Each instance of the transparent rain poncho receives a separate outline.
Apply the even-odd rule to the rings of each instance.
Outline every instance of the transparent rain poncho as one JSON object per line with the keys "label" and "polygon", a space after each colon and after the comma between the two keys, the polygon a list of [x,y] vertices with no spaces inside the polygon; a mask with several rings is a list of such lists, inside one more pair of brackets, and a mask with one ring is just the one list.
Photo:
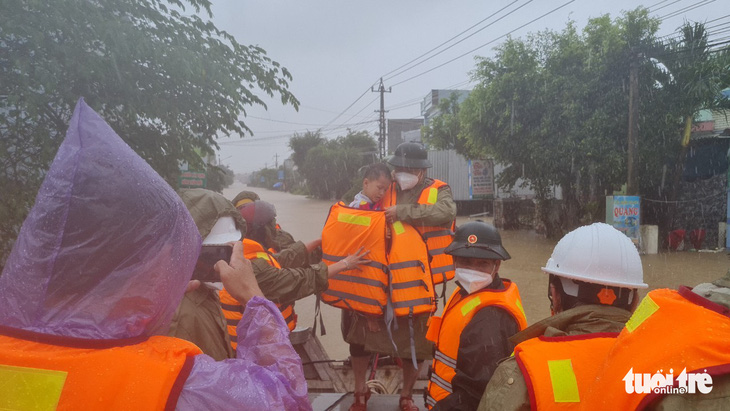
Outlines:
{"label": "transparent rain poncho", "polygon": [[[67,134],[38,193],[34,207],[25,221],[0,279],[0,325],[47,334],[89,339],[115,339],[166,334],[175,310],[181,300],[199,254],[201,238],[191,216],[174,190],[141,158],[81,99],[76,106]],[[196,355],[193,368],[181,394],[177,409],[308,409],[307,390],[300,359],[289,343],[286,324],[275,306],[265,299],[255,298],[247,306],[243,321],[238,325],[239,345],[238,358],[218,363],[206,355]]]}

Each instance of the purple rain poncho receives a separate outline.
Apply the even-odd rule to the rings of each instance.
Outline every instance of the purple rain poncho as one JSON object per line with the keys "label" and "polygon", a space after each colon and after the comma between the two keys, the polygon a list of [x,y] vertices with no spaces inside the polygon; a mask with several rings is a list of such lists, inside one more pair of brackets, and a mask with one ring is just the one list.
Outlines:
{"label": "purple rain poncho", "polygon": [[[199,253],[201,241],[197,228],[182,201],[172,188],[107,125],[104,120],[80,99],[75,109],[67,134],[40,189],[34,206],[24,223],[0,279],[0,325],[47,334],[89,339],[121,339],[139,336],[165,335],[175,310],[181,300]],[[238,358],[217,362],[205,355],[198,355],[178,401],[177,409],[310,409],[301,361],[289,342],[286,325],[278,310],[270,301],[256,297],[247,304],[244,318],[238,325]]]}

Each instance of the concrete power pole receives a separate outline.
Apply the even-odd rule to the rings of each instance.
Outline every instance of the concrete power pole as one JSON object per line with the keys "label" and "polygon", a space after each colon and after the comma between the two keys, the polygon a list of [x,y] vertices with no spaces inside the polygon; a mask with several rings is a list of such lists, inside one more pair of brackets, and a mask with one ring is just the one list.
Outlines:
{"label": "concrete power pole", "polygon": [[628,147],[627,146],[628,156],[627,189],[626,194],[632,196],[639,195],[639,183],[638,172],[639,162],[638,139],[639,97],[639,82],[638,78],[640,53],[634,52],[630,63],[629,102]]}
{"label": "concrete power pole", "polygon": [[387,153],[386,146],[386,133],[385,114],[386,112],[384,108],[384,92],[391,92],[391,88],[385,89],[382,78],[381,77],[379,87],[376,91],[374,88],[370,88],[372,92],[380,92],[380,110],[375,111],[380,113],[379,136],[378,140],[379,142],[379,157],[381,160],[385,157]]}

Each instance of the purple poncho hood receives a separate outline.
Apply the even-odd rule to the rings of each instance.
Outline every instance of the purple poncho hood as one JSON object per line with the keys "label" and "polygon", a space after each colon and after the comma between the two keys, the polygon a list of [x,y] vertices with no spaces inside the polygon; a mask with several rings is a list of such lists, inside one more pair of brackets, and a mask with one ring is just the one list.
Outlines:
{"label": "purple poncho hood", "polygon": [[0,324],[48,334],[95,339],[117,339],[166,333],[172,316],[181,299],[199,253],[201,240],[197,228],[181,200],[169,185],[112,130],[110,126],[81,99],[76,106],[68,131],[37,196],[35,205],[25,221],[0,279]]}

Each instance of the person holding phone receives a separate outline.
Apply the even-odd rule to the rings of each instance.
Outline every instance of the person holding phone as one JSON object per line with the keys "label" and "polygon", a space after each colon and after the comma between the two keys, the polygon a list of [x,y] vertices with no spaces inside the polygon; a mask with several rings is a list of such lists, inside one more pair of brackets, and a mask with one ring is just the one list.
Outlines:
{"label": "person holding phone", "polygon": [[208,189],[180,189],[178,193],[193,218],[203,241],[200,253],[193,274],[193,280],[198,280],[201,284],[195,289],[185,294],[173,318],[168,335],[193,342],[205,353],[218,360],[235,357],[235,350],[229,335],[226,319],[223,314],[218,293],[221,288],[221,279],[214,267],[219,260],[230,262],[234,242],[240,242],[246,225],[240,214],[226,198]]}
{"label": "person holding phone", "polygon": [[[325,290],[328,286],[328,279],[341,271],[354,268],[367,262],[367,250],[362,250],[349,256],[337,263],[328,266],[324,263],[302,266],[283,266],[278,259],[297,260],[290,256],[282,256],[287,253],[298,253],[301,258],[305,258],[322,240],[316,240],[304,246],[294,247],[275,253],[276,225],[275,221],[276,213],[274,206],[268,202],[257,200],[240,207],[240,213],[246,222],[247,230],[243,241],[245,257],[251,261],[257,281],[266,297],[276,303],[291,330],[296,327],[296,316],[293,305],[294,301]],[[236,325],[244,315],[242,306],[237,304],[225,288],[219,293],[224,315],[228,322],[231,341],[234,346]]]}
{"label": "person holding phone", "polygon": [[236,358],[218,362],[189,341],[164,335],[189,283],[201,249],[201,236],[185,205],[171,187],[108,126],[83,100],[79,100],[68,130],[0,277],[0,364],[3,371],[0,408],[88,409],[269,410],[311,410],[301,360],[290,343],[286,326],[276,307],[262,296],[249,261],[243,259],[241,243],[235,243],[230,262],[218,261],[215,266],[228,292],[246,309],[246,317],[237,326],[238,349]]}

